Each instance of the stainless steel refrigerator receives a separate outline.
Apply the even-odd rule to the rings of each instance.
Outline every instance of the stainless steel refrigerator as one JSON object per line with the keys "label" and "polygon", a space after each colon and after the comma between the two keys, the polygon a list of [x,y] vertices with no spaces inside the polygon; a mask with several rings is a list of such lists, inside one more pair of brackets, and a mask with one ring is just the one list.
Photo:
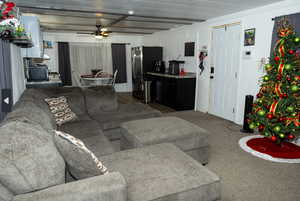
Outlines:
{"label": "stainless steel refrigerator", "polygon": [[161,47],[149,47],[139,46],[141,47],[136,47],[132,48],[132,72],[133,92],[133,96],[140,99],[144,99],[145,92],[145,88],[146,74],[149,72],[153,72],[154,70],[154,65],[155,61],[162,60],[163,56],[163,48]]}

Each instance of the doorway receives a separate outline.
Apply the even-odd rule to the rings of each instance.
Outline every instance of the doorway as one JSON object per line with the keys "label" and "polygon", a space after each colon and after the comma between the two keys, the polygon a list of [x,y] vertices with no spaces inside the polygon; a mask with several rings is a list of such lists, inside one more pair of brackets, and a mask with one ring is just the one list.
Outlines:
{"label": "doorway", "polygon": [[212,37],[212,54],[211,61],[210,92],[210,100],[209,113],[231,121],[235,121],[236,105],[238,82],[238,73],[240,61],[241,37],[241,25],[239,24],[225,25],[213,28]]}

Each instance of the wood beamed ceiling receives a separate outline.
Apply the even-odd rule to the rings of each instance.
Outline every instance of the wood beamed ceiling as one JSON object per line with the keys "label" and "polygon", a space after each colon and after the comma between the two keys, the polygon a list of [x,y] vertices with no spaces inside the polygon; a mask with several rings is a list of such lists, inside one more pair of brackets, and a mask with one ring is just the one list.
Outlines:
{"label": "wood beamed ceiling", "polygon": [[91,33],[96,30],[96,24],[101,24],[101,26],[106,28],[110,31],[114,33],[137,34],[141,35],[146,34],[151,34],[158,31],[164,31],[184,25],[190,25],[196,22],[201,22],[206,21],[201,19],[176,18],[170,17],[151,16],[137,15],[131,15],[122,13],[118,13],[95,11],[78,10],[70,9],[49,8],[43,7],[22,6],[18,6],[23,15],[35,15],[39,17],[41,25],[43,31],[52,32],[91,32]]}

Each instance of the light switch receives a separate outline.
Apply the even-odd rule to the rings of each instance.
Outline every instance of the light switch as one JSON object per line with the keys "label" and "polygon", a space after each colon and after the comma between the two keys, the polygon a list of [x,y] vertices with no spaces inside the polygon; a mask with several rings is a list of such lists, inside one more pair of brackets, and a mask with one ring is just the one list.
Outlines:
{"label": "light switch", "polygon": [[250,50],[245,50],[243,53],[243,59],[252,59],[253,55],[252,56],[252,51]]}

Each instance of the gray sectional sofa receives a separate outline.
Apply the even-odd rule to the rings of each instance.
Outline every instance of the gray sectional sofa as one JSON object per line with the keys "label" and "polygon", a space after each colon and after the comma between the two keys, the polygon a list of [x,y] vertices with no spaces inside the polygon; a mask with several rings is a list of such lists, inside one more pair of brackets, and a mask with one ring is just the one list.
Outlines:
{"label": "gray sectional sofa", "polygon": [[[172,144],[158,144],[132,150],[120,151],[114,147],[110,139],[118,139],[120,134],[120,123],[136,119],[158,117],[161,113],[143,104],[119,104],[115,92],[110,88],[91,88],[83,89],[70,87],[70,88],[36,89],[26,90],[18,103],[0,126],[0,201],[142,201],[215,201],[220,200],[220,182],[217,176]],[[76,181],[66,179],[68,174],[68,170],[62,157],[56,148],[52,135],[54,129],[62,130],[82,140],[89,148],[103,163],[111,173]],[[45,97],[66,96],[71,109],[79,116],[76,121],[65,124],[57,128],[47,105],[44,101]]]}

